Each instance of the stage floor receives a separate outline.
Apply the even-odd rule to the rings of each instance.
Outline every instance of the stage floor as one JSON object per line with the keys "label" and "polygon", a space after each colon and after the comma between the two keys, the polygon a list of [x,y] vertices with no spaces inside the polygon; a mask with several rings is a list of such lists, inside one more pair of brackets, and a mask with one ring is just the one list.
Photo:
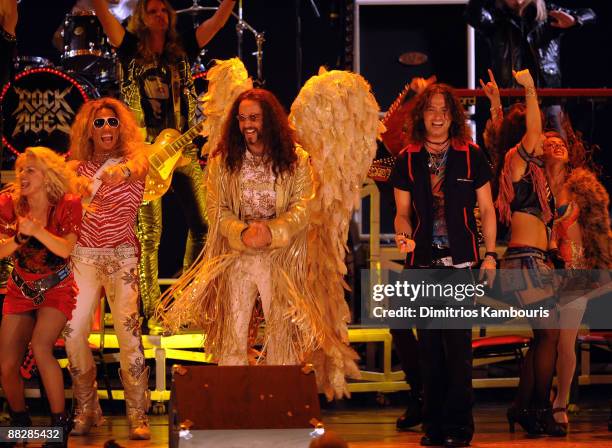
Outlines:
{"label": "stage floor", "polygon": [[[509,434],[505,418],[505,404],[495,404],[477,405],[475,409],[476,427],[477,431],[472,447],[502,448],[509,447],[543,447],[550,446],[555,448],[586,447],[597,448],[612,447],[612,433],[607,430],[608,411],[604,401],[599,401],[596,407],[583,408],[577,416],[572,416],[571,432],[567,438],[550,438],[528,439],[520,429],[514,434]],[[342,406],[342,409],[327,409],[322,412],[326,428],[333,431],[345,439],[353,447],[400,448],[419,446],[419,441],[422,434],[418,431],[400,432],[395,431],[395,419],[403,410],[399,407],[360,406],[354,410],[351,406]],[[88,437],[71,437],[69,445],[72,448],[101,448],[106,440],[113,439],[123,447],[160,448],[168,446],[168,437],[167,416],[151,416],[152,441],[127,441],[128,430],[126,417],[112,415],[103,426],[94,429]]]}

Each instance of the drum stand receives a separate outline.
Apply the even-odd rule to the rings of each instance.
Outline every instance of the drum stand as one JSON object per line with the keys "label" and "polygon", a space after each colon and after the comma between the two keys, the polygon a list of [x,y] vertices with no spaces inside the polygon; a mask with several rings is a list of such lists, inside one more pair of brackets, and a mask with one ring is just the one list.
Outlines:
{"label": "drum stand", "polygon": [[[257,31],[247,22],[243,19],[243,1],[239,0],[238,13],[232,11],[232,15],[236,18],[238,22],[236,26],[237,38],[237,54],[239,59],[243,61],[243,48],[244,30],[249,31],[255,38],[257,50],[254,54],[257,61],[257,81],[260,85],[264,85],[263,74],[263,45],[265,41],[264,34]],[[193,16],[194,22],[194,27],[198,28],[194,17],[204,11],[215,11],[219,7],[207,7],[199,5],[199,0],[193,0],[193,4],[188,8],[176,11],[178,14],[187,13]],[[203,50],[196,62],[196,67],[201,68],[201,61],[200,56],[203,56],[206,50]],[[216,1],[221,5],[221,0]]]}
{"label": "drum stand", "polygon": [[256,41],[257,50],[255,54],[257,61],[257,79],[259,84],[262,85],[266,82],[263,79],[263,45],[265,41],[264,34],[263,32],[258,32],[243,19],[243,1],[239,0],[238,9],[238,13],[232,11],[232,15],[238,20],[236,27],[238,42],[238,56],[240,60],[243,60],[243,39],[244,31],[247,30],[252,33]]}

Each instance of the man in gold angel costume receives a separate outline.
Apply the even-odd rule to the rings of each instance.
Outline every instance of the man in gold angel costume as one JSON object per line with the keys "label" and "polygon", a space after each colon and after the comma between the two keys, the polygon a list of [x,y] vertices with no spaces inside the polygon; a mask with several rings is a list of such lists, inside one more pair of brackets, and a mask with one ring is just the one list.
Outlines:
{"label": "man in gold angel costume", "polygon": [[[249,327],[255,302],[260,296],[266,325],[263,349],[266,364],[286,365],[313,362],[319,387],[330,398],[348,395],[345,376],[357,377],[356,354],[348,345],[347,323],[351,316],[344,298],[342,275],[346,273],[344,258],[348,220],[374,152],[379,126],[376,104],[364,80],[346,72],[327,72],[317,77],[328,88],[327,92],[313,79],[306,85],[292,108],[291,127],[283,108],[271,92],[261,89],[248,89],[238,96],[226,116],[219,142],[209,161],[207,188],[207,205],[210,224],[208,241],[199,261],[163,298],[159,313],[168,330],[177,331],[186,326],[202,328],[206,334],[205,349],[217,357],[220,365],[248,365]],[[344,114],[342,125],[360,123],[364,129],[357,132],[343,133],[331,128],[329,117],[313,116],[307,106],[317,104],[321,92],[327,102],[352,101],[351,108],[361,119]],[[344,148],[333,154],[333,148],[299,134],[305,117],[309,117],[308,135],[316,138],[342,135]],[[343,172],[336,167],[331,175],[325,176],[322,169],[345,161],[354,164]],[[316,146],[307,153],[295,140]],[[346,86],[358,89],[361,95],[350,95]],[[349,173],[354,177],[349,183],[341,177]],[[321,111],[331,111],[330,107],[319,104]]]}

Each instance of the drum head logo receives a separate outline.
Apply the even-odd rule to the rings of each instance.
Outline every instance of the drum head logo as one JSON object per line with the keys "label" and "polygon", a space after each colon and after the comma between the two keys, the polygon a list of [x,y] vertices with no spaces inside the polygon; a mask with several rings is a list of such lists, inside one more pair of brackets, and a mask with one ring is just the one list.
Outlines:
{"label": "drum head logo", "polygon": [[4,120],[4,128],[3,139],[9,149],[16,153],[21,153],[29,146],[46,146],[60,153],[67,153],[69,146],[70,127],[75,116],[82,104],[89,99],[87,94],[81,84],[71,77],[63,73],[53,69],[42,68],[24,72],[16,77],[15,81],[6,87],[0,99],[2,103]]}
{"label": "drum head logo", "polygon": [[18,97],[18,103],[17,108],[12,114],[15,119],[16,124],[11,137],[29,132],[39,133],[43,131],[48,134],[57,131],[69,134],[70,130],[70,123],[75,114],[75,112],[66,100],[66,96],[75,88],[72,85],[62,90],[57,88],[42,90],[38,89],[32,90],[25,88],[23,89],[15,87],[15,91]]}

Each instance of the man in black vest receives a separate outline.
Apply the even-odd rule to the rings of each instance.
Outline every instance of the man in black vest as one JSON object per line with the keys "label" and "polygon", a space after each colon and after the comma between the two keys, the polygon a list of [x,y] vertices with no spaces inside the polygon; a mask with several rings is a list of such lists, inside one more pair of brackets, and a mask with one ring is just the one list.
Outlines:
{"label": "man in black vest", "polygon": [[[479,262],[478,232],[474,211],[476,202],[479,206],[486,252],[482,266],[492,281],[496,265],[495,245],[496,235],[496,219],[490,187],[491,170],[484,153],[471,143],[464,110],[448,85],[433,84],[417,97],[409,121],[410,143],[403,149],[396,163],[392,179],[397,210],[395,219],[396,241],[400,251],[407,254],[405,268],[470,268]],[[423,413],[423,426],[425,433],[420,443],[424,446],[444,445],[451,447],[469,446],[474,430],[472,411],[472,374],[471,329],[419,329],[418,334],[424,398]]]}

